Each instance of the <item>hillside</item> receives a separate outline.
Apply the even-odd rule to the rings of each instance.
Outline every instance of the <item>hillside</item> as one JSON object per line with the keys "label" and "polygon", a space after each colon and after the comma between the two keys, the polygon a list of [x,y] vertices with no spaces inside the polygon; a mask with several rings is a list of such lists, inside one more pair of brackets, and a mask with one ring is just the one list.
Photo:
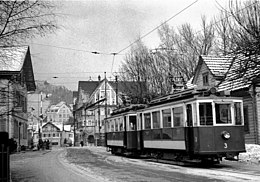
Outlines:
{"label": "hillside", "polygon": [[68,104],[72,104],[73,102],[73,92],[69,90],[65,87],[63,86],[59,86],[53,85],[49,83],[46,81],[36,81],[36,93],[40,93],[41,91],[48,96],[48,101],[49,99],[51,103],[49,104],[56,104],[60,102],[60,101],[64,101]]}

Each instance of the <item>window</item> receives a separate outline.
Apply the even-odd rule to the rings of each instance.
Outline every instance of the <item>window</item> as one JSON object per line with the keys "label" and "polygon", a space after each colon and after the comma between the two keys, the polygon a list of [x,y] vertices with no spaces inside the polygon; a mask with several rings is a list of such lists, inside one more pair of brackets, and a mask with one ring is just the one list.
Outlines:
{"label": "window", "polygon": [[231,104],[217,104],[216,102],[215,106],[216,110],[216,124],[230,124],[232,123],[231,118]]}
{"label": "window", "polygon": [[160,127],[160,112],[158,111],[154,112],[152,112],[153,124],[153,129],[161,128]]}
{"label": "window", "polygon": [[43,137],[46,137],[46,134],[43,134]]}
{"label": "window", "polygon": [[237,102],[235,102],[234,107],[235,120],[235,124],[238,125],[242,125],[242,121],[241,108],[241,103]]}
{"label": "window", "polygon": [[135,131],[136,129],[136,116],[129,116],[129,131]]}
{"label": "window", "polygon": [[144,129],[151,129],[151,117],[150,113],[145,113],[144,116]]}
{"label": "window", "polygon": [[212,108],[212,104],[210,103],[200,103],[199,106],[199,113],[200,121],[200,125],[213,125],[213,119]]}
{"label": "window", "polygon": [[175,127],[183,126],[184,125],[183,120],[183,107],[176,107],[178,108],[173,108],[173,112],[174,126]]}
{"label": "window", "polygon": [[171,127],[171,110],[169,109],[164,109],[166,110],[162,110],[163,122],[163,128]]}
{"label": "window", "polygon": [[53,133],[53,137],[55,137],[55,133]]}
{"label": "window", "polygon": [[208,73],[204,73],[202,74],[203,80],[203,86],[209,86],[209,84]]}

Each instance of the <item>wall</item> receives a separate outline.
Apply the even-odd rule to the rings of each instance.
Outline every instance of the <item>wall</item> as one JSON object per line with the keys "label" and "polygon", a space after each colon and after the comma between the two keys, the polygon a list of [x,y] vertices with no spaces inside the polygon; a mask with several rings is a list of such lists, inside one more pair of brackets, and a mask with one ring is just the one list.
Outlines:
{"label": "wall", "polygon": [[[195,85],[197,85],[198,88],[210,88],[215,86],[216,85],[216,81],[213,76],[204,62],[203,62],[201,66],[201,68],[198,74],[198,75]],[[209,73],[208,76],[209,86],[203,86],[203,74],[205,73]]]}
{"label": "wall", "polygon": [[258,136],[258,144],[260,144],[260,86],[259,84],[256,88],[256,105],[257,117],[257,121],[256,126],[257,124],[257,131],[256,129]]}

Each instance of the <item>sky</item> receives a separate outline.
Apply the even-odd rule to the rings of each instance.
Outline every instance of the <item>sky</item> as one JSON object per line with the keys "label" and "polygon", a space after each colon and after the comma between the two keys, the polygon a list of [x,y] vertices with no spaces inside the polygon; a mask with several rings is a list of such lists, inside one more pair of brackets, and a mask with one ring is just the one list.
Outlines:
{"label": "sky", "polygon": [[[55,85],[62,85],[73,91],[78,90],[78,81],[87,81],[92,80],[96,82],[99,74],[103,80],[105,73],[109,80],[114,80],[114,76],[120,66],[124,61],[124,56],[130,49],[129,45],[161,24],[172,17],[167,23],[172,27],[176,28],[184,23],[188,23],[197,30],[200,30],[201,20],[201,15],[206,15],[208,20],[217,15],[221,8],[226,6],[228,0],[144,0],[97,0],[73,1],[65,0],[63,1],[54,1],[57,6],[57,12],[59,13],[58,24],[61,28],[57,30],[54,34],[49,34],[44,37],[38,37],[29,42],[32,58],[35,80],[45,80]],[[159,45],[158,31],[156,30],[143,38],[142,40],[149,49],[156,49]],[[117,53],[124,49],[126,49],[114,57],[112,53]],[[90,52],[98,52],[102,54],[94,54]]]}

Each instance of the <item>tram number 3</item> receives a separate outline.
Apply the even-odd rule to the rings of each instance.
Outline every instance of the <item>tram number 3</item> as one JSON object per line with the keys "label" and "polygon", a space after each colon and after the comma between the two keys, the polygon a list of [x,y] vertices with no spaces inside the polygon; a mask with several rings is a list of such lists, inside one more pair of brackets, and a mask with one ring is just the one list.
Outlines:
{"label": "tram number 3", "polygon": [[227,143],[224,143],[224,147],[225,149],[229,147],[228,146]]}

